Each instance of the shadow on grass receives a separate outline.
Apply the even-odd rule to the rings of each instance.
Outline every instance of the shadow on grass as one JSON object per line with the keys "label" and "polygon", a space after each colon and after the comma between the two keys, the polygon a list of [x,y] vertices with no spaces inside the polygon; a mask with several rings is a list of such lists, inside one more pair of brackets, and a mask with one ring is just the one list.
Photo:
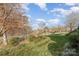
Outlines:
{"label": "shadow on grass", "polygon": [[56,56],[61,55],[62,51],[64,50],[64,46],[67,41],[68,43],[68,40],[66,36],[65,35],[57,34],[52,34],[48,36],[48,38],[49,36],[51,40],[57,42],[55,43],[49,43],[48,48],[48,49],[52,55]]}

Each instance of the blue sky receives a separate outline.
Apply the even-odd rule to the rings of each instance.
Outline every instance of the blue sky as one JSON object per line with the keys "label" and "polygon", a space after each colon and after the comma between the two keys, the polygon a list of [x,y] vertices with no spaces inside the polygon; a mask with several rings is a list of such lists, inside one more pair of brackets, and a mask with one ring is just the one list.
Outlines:
{"label": "blue sky", "polygon": [[51,27],[60,25],[64,25],[65,23],[66,18],[70,13],[74,12],[78,12],[79,10],[79,4],[77,3],[72,3],[74,4],[70,3],[27,3],[29,4],[24,4],[24,9],[25,7],[26,14],[29,18],[30,23],[33,28],[33,29],[37,29],[39,26],[37,25],[41,22],[45,22],[46,24],[46,26]]}

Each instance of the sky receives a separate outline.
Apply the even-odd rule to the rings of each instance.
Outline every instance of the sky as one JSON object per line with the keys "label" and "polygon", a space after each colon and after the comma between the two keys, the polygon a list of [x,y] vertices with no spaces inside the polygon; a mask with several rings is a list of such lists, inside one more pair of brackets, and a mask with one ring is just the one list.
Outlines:
{"label": "sky", "polygon": [[38,24],[42,22],[46,23],[46,26],[51,27],[62,25],[64,25],[67,17],[70,13],[75,12],[79,12],[79,3],[26,3],[28,4],[24,4],[24,5],[25,10],[27,17],[28,15],[29,21],[33,29],[35,29],[39,28],[39,25]]}

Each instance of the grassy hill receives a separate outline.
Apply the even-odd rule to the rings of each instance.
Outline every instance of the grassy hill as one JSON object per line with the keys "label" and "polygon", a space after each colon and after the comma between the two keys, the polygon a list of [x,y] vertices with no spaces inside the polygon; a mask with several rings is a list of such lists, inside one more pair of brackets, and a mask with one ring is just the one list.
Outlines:
{"label": "grassy hill", "polygon": [[[20,41],[19,38],[13,38],[12,41],[10,39],[10,43],[6,46],[1,46],[0,49],[0,55],[7,55],[20,56],[47,56],[56,55],[60,55],[62,53],[65,43],[69,41],[68,40],[66,36],[65,35],[55,34],[49,34],[51,35],[41,36],[40,36],[36,38],[31,36],[29,40],[26,40]],[[15,44],[16,42],[17,44],[18,45]],[[17,43],[18,42],[20,43]]]}
{"label": "grassy hill", "polygon": [[50,51],[52,55],[61,55],[63,50],[64,50],[64,45],[69,41],[67,37],[67,36],[59,34],[53,34],[49,36],[53,42],[54,40],[55,42],[56,43],[51,43],[48,45],[49,51]]}

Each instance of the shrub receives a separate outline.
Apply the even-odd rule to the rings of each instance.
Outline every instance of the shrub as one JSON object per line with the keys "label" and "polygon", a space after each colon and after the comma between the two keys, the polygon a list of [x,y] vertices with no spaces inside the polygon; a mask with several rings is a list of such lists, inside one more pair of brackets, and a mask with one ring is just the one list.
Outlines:
{"label": "shrub", "polygon": [[32,41],[36,38],[35,37],[31,35],[30,34],[29,40]]}
{"label": "shrub", "polygon": [[8,55],[9,54],[9,50],[7,49],[0,49],[0,55],[4,56],[2,55]]}
{"label": "shrub", "polygon": [[75,56],[79,55],[79,30],[77,28],[77,30],[71,33],[69,33],[68,38],[69,40],[68,44],[66,43],[64,51],[64,55],[69,55],[67,56],[71,55],[73,56],[77,55]]}
{"label": "shrub", "polygon": [[18,45],[21,40],[21,38],[17,37],[16,37],[9,39],[9,40],[8,44],[14,46]]}

